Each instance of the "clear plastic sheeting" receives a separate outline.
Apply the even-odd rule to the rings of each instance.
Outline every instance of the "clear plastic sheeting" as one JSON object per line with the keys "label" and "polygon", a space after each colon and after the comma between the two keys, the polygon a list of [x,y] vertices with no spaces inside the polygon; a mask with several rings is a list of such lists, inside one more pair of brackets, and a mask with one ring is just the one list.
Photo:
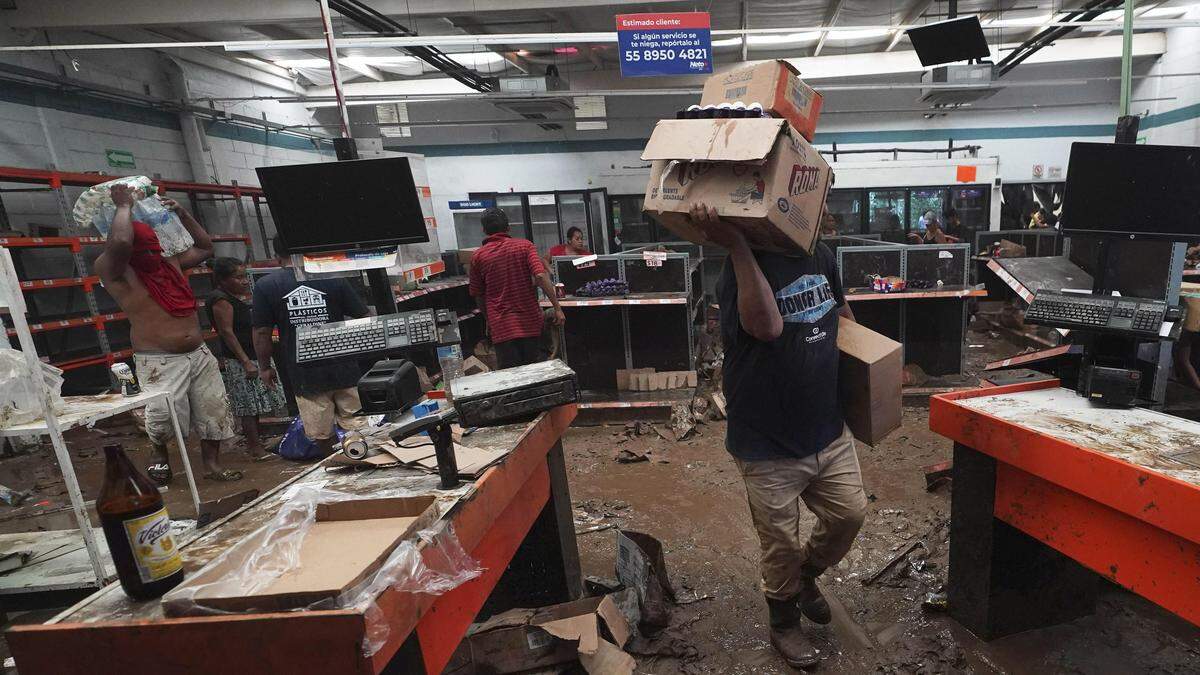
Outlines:
{"label": "clear plastic sheeting", "polygon": [[[419,531],[415,540],[411,538],[397,544],[383,562],[363,579],[333,598],[324,598],[299,607],[281,608],[264,599],[264,606],[234,610],[218,607],[207,598],[249,597],[260,594],[282,575],[300,565],[300,553],[305,537],[316,523],[319,505],[349,500],[362,500],[363,496],[305,487],[284,504],[273,519],[212,560],[183,584],[162,597],[164,612],[170,616],[188,616],[263,612],[350,609],[364,613],[366,628],[362,648],[365,656],[371,656],[383,646],[389,636],[389,626],[376,601],[389,587],[401,591],[440,595],[478,576],[484,570],[461,547],[449,524]],[[413,495],[405,491],[391,491],[386,494],[371,494],[370,499]]]}
{"label": "clear plastic sheeting", "polygon": [[[0,428],[6,428],[13,425],[28,423],[43,417],[41,390],[30,372],[27,360],[20,350],[3,347],[0,351]],[[53,413],[60,414],[65,408],[65,402],[61,395],[63,380],[62,370],[48,364],[41,363],[41,373]]]}

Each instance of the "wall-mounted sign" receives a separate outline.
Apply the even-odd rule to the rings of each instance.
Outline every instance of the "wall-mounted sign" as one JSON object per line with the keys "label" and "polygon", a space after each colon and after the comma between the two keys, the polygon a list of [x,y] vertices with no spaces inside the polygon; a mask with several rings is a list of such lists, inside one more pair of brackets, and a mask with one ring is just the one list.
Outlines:
{"label": "wall-mounted sign", "polygon": [[627,14],[616,16],[619,57],[622,77],[668,76],[707,73],[712,73],[711,21],[708,12]]}
{"label": "wall-mounted sign", "polygon": [[480,210],[495,207],[495,200],[459,200],[448,202],[450,210]]}

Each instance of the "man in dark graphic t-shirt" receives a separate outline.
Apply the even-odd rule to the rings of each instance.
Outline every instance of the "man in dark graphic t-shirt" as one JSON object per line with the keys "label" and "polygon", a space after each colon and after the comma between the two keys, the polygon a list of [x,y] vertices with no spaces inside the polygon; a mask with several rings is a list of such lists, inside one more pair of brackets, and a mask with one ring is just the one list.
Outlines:
{"label": "man in dark graphic t-shirt", "polygon": [[[866,501],[853,439],[844,423],[838,400],[838,318],[854,318],[844,299],[833,254],[824,243],[818,243],[812,255],[752,252],[738,228],[719,219],[715,210],[701,204],[693,206],[690,216],[713,242],[730,250],[717,288],[724,350],[723,388],[728,401],[726,445],[744,478],[752,517],[760,539],[762,583],[770,616],[771,642],[788,663],[797,667],[813,666],[820,657],[801,630],[801,616],[823,625],[831,620],[830,609],[816,584],[816,577],[846,555],[865,517]],[[807,541],[800,540],[800,501],[818,518]]]}
{"label": "man in dark graphic t-shirt", "polygon": [[[275,361],[287,371],[306,436],[314,441],[325,456],[331,453],[335,437],[334,423],[345,430],[358,429],[366,425],[366,417],[354,416],[361,408],[356,385],[362,374],[354,357],[326,360],[314,363],[297,364],[294,353],[296,328],[305,325],[329,323],[368,316],[368,308],[346,280],[341,278],[297,281],[280,239],[276,237],[273,243],[281,268],[256,282],[253,292],[252,311],[254,345],[259,364],[269,364],[275,348],[271,335],[276,328],[279,332],[279,353]],[[272,368],[260,368],[259,376],[269,388],[273,386],[276,374]]]}

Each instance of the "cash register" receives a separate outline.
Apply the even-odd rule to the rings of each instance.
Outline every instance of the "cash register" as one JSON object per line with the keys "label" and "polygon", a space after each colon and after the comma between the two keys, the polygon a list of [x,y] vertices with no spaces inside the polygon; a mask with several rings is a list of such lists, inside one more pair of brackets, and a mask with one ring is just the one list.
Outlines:
{"label": "cash register", "polygon": [[[1026,323],[1057,328],[1085,348],[1075,391],[1098,404],[1128,407],[1139,402],[1155,402],[1147,382],[1161,375],[1159,365],[1164,353],[1157,345],[1179,338],[1185,309],[1177,304],[1184,242],[1200,239],[1200,148],[1076,142],[1072,146],[1060,220],[1063,233],[1084,241],[1095,240],[1096,256],[1092,289],[1038,289],[1025,314]],[[1137,242],[1158,241],[1171,248],[1172,263],[1169,270],[1148,270],[1144,264],[1127,264]],[[1146,276],[1161,272],[1163,282],[1147,284]],[[1141,297],[1149,288],[1158,297]]]}

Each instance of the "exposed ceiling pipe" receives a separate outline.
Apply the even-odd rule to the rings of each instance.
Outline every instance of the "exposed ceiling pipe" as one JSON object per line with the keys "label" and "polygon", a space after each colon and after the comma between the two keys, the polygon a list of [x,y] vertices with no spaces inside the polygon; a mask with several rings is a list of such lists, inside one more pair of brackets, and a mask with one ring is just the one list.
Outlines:
{"label": "exposed ceiling pipe", "polygon": [[334,35],[329,11],[328,0],[318,0],[320,9],[332,82],[337,102],[342,138],[351,138],[349,114],[346,105],[341,85],[340,68],[338,61]]}
{"label": "exposed ceiling pipe", "polygon": [[[435,47],[416,45],[404,48],[406,52],[430,64],[450,77],[473,89],[483,92],[495,90],[495,86],[492,82],[449,58],[445,53]],[[398,33],[412,37],[416,36],[415,32],[357,0],[329,0],[330,4],[340,13],[364,28],[381,33]]]}
{"label": "exposed ceiling pipe", "polygon": [[[1064,18],[1072,25],[1066,26],[1060,25],[1043,30],[1016,48],[996,64],[998,77],[1002,77],[1039,50],[1073,31],[1079,23],[1088,23],[1104,12],[1130,0],[1094,0],[1085,5],[1083,9],[1071,12]],[[1050,25],[1060,24],[1065,22],[1055,22]]]}

